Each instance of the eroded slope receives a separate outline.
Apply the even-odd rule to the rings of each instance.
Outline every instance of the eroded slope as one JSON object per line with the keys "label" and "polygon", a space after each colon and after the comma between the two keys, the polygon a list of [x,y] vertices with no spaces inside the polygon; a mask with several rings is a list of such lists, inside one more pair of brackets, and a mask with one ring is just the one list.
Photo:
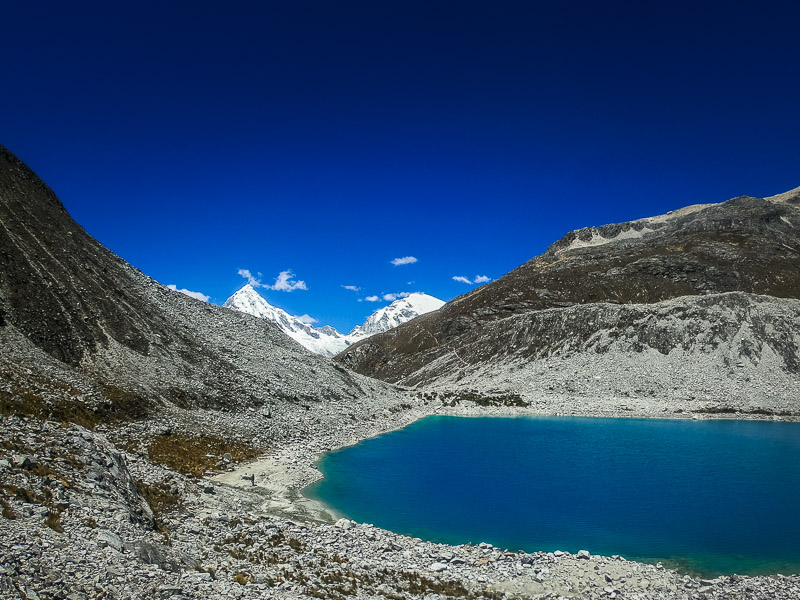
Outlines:
{"label": "eroded slope", "polygon": [[337,365],[307,352],[266,321],[194,300],[157,284],[102,246],[73,221],[53,192],[24,164],[0,146],[0,342],[4,346],[0,366],[6,386],[2,402],[22,404],[24,394],[46,414],[80,410],[123,417],[137,417],[160,405],[230,409],[271,404],[278,410],[307,410],[304,406],[327,400],[361,399],[391,392],[386,386],[354,375]]}
{"label": "eroded slope", "polygon": [[506,335],[494,340],[484,336],[486,323],[534,311],[599,303],[650,304],[681,297],[738,291],[784,298],[800,298],[800,189],[770,198],[739,197],[720,204],[696,205],[657,217],[570,232],[545,252],[500,279],[454,300],[435,313],[418,318],[391,332],[377,336],[348,349],[336,358],[352,369],[390,382],[420,382],[427,377],[413,373],[477,337],[485,337],[481,353],[489,360],[499,339],[508,342]]}

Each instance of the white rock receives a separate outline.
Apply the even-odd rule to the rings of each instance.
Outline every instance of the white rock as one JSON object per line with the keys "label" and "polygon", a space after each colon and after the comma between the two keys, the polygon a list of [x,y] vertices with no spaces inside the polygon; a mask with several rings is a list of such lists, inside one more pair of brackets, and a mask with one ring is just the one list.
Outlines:
{"label": "white rock", "polygon": [[336,527],[343,530],[348,530],[352,528],[353,522],[346,518],[342,518],[337,520],[335,524]]}

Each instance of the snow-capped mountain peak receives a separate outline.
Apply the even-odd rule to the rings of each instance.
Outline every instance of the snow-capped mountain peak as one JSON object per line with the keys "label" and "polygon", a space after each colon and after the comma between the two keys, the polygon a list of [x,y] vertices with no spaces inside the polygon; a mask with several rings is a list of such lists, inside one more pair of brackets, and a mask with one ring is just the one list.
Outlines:
{"label": "snow-capped mountain peak", "polygon": [[331,326],[314,327],[289,314],[285,311],[272,305],[250,284],[246,284],[225,301],[223,306],[271,321],[290,337],[313,352],[327,356],[333,356],[344,350],[347,346],[378,333],[384,332],[421,315],[439,309],[445,302],[423,293],[413,293],[404,298],[397,299],[389,305],[376,311],[361,325],[354,328],[348,335],[344,335]]}
{"label": "snow-capped mountain peak", "polygon": [[356,327],[350,332],[349,336],[362,338],[387,331],[423,314],[437,310],[443,306],[444,302],[427,294],[416,292],[406,297],[395,300],[391,304],[376,311],[361,325]]}
{"label": "snow-capped mountain peak", "polygon": [[223,306],[271,321],[290,337],[311,351],[328,356],[332,356],[344,349],[347,345],[342,334],[330,326],[318,329],[289,314],[285,311],[270,304],[249,284],[248,283],[226,300]]}

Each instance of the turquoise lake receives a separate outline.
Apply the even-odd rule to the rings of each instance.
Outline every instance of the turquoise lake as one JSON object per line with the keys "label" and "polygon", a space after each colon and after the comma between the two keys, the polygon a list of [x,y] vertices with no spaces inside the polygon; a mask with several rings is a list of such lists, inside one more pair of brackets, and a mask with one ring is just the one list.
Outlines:
{"label": "turquoise lake", "polygon": [[346,517],[426,540],[453,544],[487,542],[510,550],[543,551],[586,549],[595,554],[620,555],[704,575],[784,573],[800,573],[800,423],[720,420],[703,421],[541,417],[457,417],[432,416],[395,431],[325,455],[318,464],[325,478],[306,488],[304,495],[321,500]]}

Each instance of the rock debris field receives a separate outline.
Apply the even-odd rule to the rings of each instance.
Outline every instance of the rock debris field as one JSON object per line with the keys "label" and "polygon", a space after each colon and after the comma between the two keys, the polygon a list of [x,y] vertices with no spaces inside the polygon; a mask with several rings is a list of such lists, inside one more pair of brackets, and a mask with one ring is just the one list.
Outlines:
{"label": "rock debris field", "polygon": [[[267,427],[284,433],[281,442],[253,461],[237,462],[233,452],[202,457],[212,466],[198,476],[184,474],[152,460],[152,440],[179,436],[181,428],[203,431],[197,411],[177,412],[164,417],[170,428],[156,426],[153,421],[92,429],[16,416],[3,417],[0,462],[3,541],[0,548],[0,597],[25,599],[276,598],[428,598],[575,598],[598,599],[704,598],[793,599],[800,597],[800,576],[694,578],[662,567],[588,553],[524,553],[485,544],[453,546],[431,543],[343,519],[298,494],[301,488],[319,476],[312,462],[322,452],[395,428],[431,413],[471,414],[524,413],[535,409],[484,408],[464,402],[453,408],[431,400],[426,404],[412,397],[418,407],[382,414],[380,418],[355,422],[348,426],[327,424],[313,435],[296,435],[296,421],[262,414],[228,415],[228,426],[248,432]],[[664,416],[660,403],[642,400],[633,416]],[[540,400],[535,412],[556,412],[566,406]],[[600,405],[599,415],[621,414],[614,404]]]}

